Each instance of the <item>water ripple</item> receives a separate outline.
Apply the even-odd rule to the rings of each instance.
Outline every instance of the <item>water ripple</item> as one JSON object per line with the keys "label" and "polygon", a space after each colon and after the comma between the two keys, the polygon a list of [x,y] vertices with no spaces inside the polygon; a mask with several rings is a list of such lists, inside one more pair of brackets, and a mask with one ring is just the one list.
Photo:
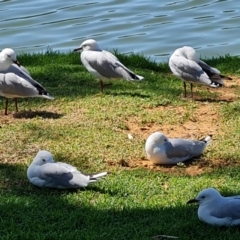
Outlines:
{"label": "water ripple", "polygon": [[20,17],[12,18],[5,19],[2,21],[8,21],[19,20],[24,19],[33,18],[46,15],[52,14],[58,12],[56,11],[50,11],[52,12],[40,13],[42,14],[29,15]]}
{"label": "water ripple", "polygon": [[1,16],[0,26],[1,42],[0,49],[8,46],[24,52],[43,51],[49,46],[54,49],[65,52],[80,44],[80,42],[88,38],[94,37],[100,44],[102,48],[114,49],[118,48],[119,52],[126,53],[135,52],[139,52],[151,57],[157,61],[167,61],[171,53],[177,48],[184,45],[190,45],[200,50],[202,56],[222,55],[227,53],[235,55],[240,53],[235,51],[239,48],[239,31],[240,25],[238,20],[240,17],[240,11],[237,7],[240,0],[203,0],[199,1],[189,0],[165,0],[159,1],[157,5],[155,0],[150,0],[146,2],[145,0],[100,0],[96,1],[88,0],[84,0],[80,2],[76,0],[61,1],[49,0],[44,2],[27,0],[23,1],[7,1],[0,0],[0,8]]}

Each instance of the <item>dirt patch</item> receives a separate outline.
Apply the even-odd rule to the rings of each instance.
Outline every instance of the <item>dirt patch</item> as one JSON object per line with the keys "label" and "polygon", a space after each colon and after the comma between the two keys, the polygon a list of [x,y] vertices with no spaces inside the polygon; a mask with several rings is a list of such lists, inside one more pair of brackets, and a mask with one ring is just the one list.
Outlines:
{"label": "dirt patch", "polygon": [[[199,96],[194,96],[194,100],[197,104],[197,106],[189,120],[182,122],[184,123],[170,124],[164,124],[148,123],[143,125],[140,120],[135,117],[130,118],[127,122],[128,132],[146,141],[147,137],[152,133],[156,131],[160,131],[170,138],[180,137],[182,138],[201,139],[211,134],[213,139],[221,125],[221,118],[219,111],[220,106],[216,103],[223,101],[231,102],[239,99],[239,96],[235,93],[236,87],[239,87],[240,83],[236,77],[233,77],[233,80],[225,83],[226,87],[212,90],[208,90],[217,93],[217,98],[212,101],[208,99],[204,99],[204,101],[199,101]],[[141,167],[157,171],[166,172],[172,172],[170,173],[181,175],[181,174],[193,176],[201,174],[206,171],[210,171],[224,165],[228,166],[228,163],[221,160],[208,160],[201,156],[201,158],[188,161],[178,165],[172,166],[167,166],[165,165],[161,166],[152,164],[147,158],[141,159],[133,159],[123,163],[117,163],[123,167],[134,168]],[[161,106],[153,109],[146,109],[150,112],[155,111],[175,111],[177,115],[183,115],[187,109],[187,107],[181,107],[167,106]],[[192,99],[186,99],[190,101]]]}

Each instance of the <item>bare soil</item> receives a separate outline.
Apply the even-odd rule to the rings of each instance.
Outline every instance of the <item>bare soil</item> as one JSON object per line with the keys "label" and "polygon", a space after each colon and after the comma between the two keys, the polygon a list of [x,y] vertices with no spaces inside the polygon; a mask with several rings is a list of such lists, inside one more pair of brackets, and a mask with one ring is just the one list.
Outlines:
{"label": "bare soil", "polygon": [[[201,139],[212,134],[213,140],[221,124],[221,117],[219,113],[220,105],[215,103],[224,102],[233,102],[240,98],[235,92],[236,86],[240,86],[240,82],[236,77],[232,77],[234,80],[225,82],[225,88],[209,89],[209,91],[219,94],[218,95],[217,99],[201,99],[195,92],[193,99],[189,98],[185,99],[188,101],[196,101],[198,105],[191,119],[181,124],[167,124],[161,125],[154,123],[149,123],[143,126],[140,120],[136,119],[135,117],[128,120],[127,125],[129,129],[127,132],[130,132],[134,135],[146,140],[150,134],[156,131],[160,131],[170,138],[179,138]],[[144,159],[134,159],[127,162],[123,161],[118,163],[124,167],[133,168],[141,167],[157,171],[168,172],[179,175],[188,175],[193,176],[201,174],[207,171],[211,171],[221,166],[228,165],[228,162],[220,159],[214,160],[204,159],[204,155],[190,160],[178,165],[155,165],[146,158]],[[177,111],[175,106],[161,106],[153,109],[149,109],[149,111],[170,111],[174,109],[180,115],[184,115],[185,107],[177,107]]]}

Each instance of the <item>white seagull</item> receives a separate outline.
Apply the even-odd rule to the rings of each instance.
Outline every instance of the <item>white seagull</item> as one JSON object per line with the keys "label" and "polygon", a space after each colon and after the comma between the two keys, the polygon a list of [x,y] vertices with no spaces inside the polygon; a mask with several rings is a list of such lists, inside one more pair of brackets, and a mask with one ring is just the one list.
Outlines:
{"label": "white seagull", "polygon": [[240,223],[240,196],[223,197],[216,189],[212,188],[207,188],[198,193],[197,197],[194,199],[189,200],[187,203],[199,203],[198,214],[199,219],[207,223],[208,224],[218,226],[232,226],[239,225]]}
{"label": "white seagull", "polygon": [[155,164],[175,164],[192,158],[201,155],[208,144],[210,143],[211,137],[209,136],[201,140],[196,140],[177,138],[167,138],[163,133],[159,132],[153,132],[147,139],[145,145],[145,149],[148,159]]}
{"label": "white seagull", "polygon": [[86,175],[77,170],[77,168],[73,166],[66,163],[58,162],[54,162],[53,155],[49,152],[44,150],[40,150],[37,154],[28,168],[27,172],[27,176],[30,182],[35,185],[39,187],[45,187],[62,189],[75,188],[86,187],[89,183],[93,183],[98,181],[103,177],[107,175],[107,172],[100,173],[91,175]]}
{"label": "white seagull", "polygon": [[8,105],[8,98],[14,98],[15,104],[16,112],[18,112],[17,98],[36,97],[40,97],[52,100],[54,99],[45,88],[31,77],[27,69],[20,65],[17,60],[16,53],[11,48],[6,48],[0,52],[0,95],[6,97],[5,111],[5,115],[7,115]]}
{"label": "white seagull", "polygon": [[121,63],[113,54],[107,51],[101,49],[96,41],[92,39],[88,39],[81,44],[78,48],[73,50],[76,51],[82,50],[81,55],[81,60],[83,64],[91,74],[100,80],[100,85],[102,93],[104,85],[103,81],[107,79],[119,79],[123,78],[129,81],[138,81],[143,79],[143,77],[135,74]]}
{"label": "white seagull", "polygon": [[193,98],[193,83],[205,85],[215,88],[219,87],[224,86],[223,79],[232,80],[231,78],[220,74],[220,72],[218,69],[211,67],[204,62],[199,59],[194,48],[188,46],[184,46],[184,47],[176,49],[169,59],[169,66],[173,74],[183,80],[184,92],[184,97],[186,97],[186,82],[189,82],[191,87],[191,95]]}

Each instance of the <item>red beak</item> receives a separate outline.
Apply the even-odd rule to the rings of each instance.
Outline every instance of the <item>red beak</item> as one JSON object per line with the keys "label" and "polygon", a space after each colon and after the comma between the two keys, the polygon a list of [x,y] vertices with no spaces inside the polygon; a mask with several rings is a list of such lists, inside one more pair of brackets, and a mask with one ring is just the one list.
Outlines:
{"label": "red beak", "polygon": [[187,204],[196,203],[199,201],[195,199],[192,199],[188,201]]}
{"label": "red beak", "polygon": [[78,47],[80,48],[77,48],[73,50],[74,52],[77,51],[82,50],[82,47]]}
{"label": "red beak", "polygon": [[21,66],[19,62],[16,60],[17,61],[12,61],[20,67]]}

